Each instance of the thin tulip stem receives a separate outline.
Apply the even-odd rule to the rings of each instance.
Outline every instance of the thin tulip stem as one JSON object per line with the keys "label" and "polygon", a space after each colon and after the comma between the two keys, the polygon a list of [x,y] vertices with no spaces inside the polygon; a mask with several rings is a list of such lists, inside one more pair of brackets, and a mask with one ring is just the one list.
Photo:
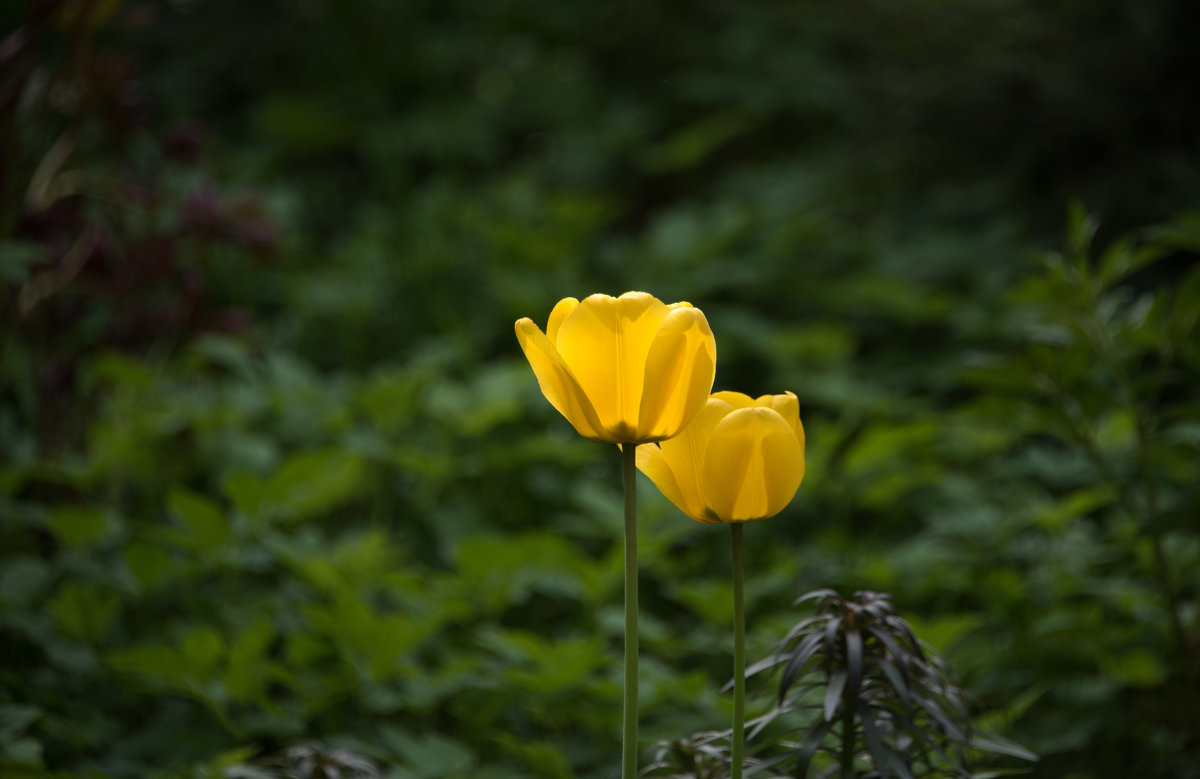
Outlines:
{"label": "thin tulip stem", "polygon": [[745,683],[745,664],[744,641],[745,626],[743,586],[743,523],[731,523],[732,539],[733,584],[735,633],[734,638],[734,707],[732,728],[731,779],[741,779],[743,772]]}
{"label": "thin tulip stem", "polygon": [[622,763],[622,779],[636,779],[638,763],[638,577],[636,509],[636,444],[627,444],[622,447],[623,463],[625,526],[625,635]]}

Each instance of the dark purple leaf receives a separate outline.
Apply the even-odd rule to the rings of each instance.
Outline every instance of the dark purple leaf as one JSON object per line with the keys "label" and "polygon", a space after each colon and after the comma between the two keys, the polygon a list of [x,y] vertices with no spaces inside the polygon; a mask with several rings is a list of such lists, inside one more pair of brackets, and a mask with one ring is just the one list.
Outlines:
{"label": "dark purple leaf", "polygon": [[822,600],[831,597],[840,599],[840,595],[836,591],[827,588],[823,588],[806,593],[795,600],[791,606],[795,607],[807,601],[815,599]]}
{"label": "dark purple leaf", "polygon": [[879,728],[874,718],[866,707],[859,705],[858,710],[859,718],[862,724],[865,738],[874,766],[882,779],[893,775],[901,779],[913,779],[911,772],[897,754],[887,745]]}
{"label": "dark purple leaf", "polygon": [[826,721],[817,724],[811,729],[803,744],[795,753],[797,760],[794,776],[798,779],[806,779],[811,762],[818,750],[821,743],[833,727],[833,722]]}
{"label": "dark purple leaf", "polygon": [[782,701],[786,696],[788,690],[794,682],[797,676],[820,646],[823,637],[823,633],[814,633],[801,642],[793,653],[781,677],[779,689],[779,700]]}
{"label": "dark purple leaf", "polygon": [[863,666],[863,644],[862,633],[856,628],[847,630],[845,635],[847,667],[849,674],[849,695],[852,699],[858,696],[862,678]]}
{"label": "dark purple leaf", "polygon": [[1036,763],[1039,759],[1036,754],[1016,743],[995,735],[972,735],[968,745],[973,748],[1013,757]]}
{"label": "dark purple leaf", "polygon": [[847,671],[840,669],[831,672],[824,699],[824,719],[828,721],[832,720],[834,713],[841,698],[847,681]]}

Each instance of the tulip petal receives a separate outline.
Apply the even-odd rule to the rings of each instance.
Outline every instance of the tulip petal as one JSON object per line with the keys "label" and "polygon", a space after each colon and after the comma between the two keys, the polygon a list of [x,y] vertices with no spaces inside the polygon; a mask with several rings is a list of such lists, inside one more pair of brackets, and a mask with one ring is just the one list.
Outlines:
{"label": "tulip petal", "polygon": [[552,405],[569,421],[579,434],[592,440],[607,441],[593,407],[568,366],[534,322],[528,318],[523,318],[515,323],[516,334],[526,357],[534,371],[543,394]]}
{"label": "tulip petal", "polygon": [[663,440],[677,435],[697,412],[709,397],[715,375],[716,344],[713,334],[703,313],[689,305],[672,309],[664,320],[650,347],[646,360],[645,377],[638,419],[639,430],[647,440]]}
{"label": "tulip petal", "polygon": [[621,442],[639,441],[638,417],[648,354],[655,336],[668,312],[667,306],[646,292],[628,292],[618,298],[597,294],[584,299],[562,320],[557,333],[558,352],[576,379],[581,390],[591,402],[606,440]]}
{"label": "tulip petal", "polygon": [[777,395],[764,395],[752,399],[747,395],[737,392],[723,391],[713,393],[712,397],[720,398],[735,408],[764,407],[774,409],[791,425],[803,448],[805,441],[805,436],[799,416],[799,405],[797,397],[790,391]]}
{"label": "tulip petal", "polygon": [[694,495],[684,492],[675,474],[659,446],[655,444],[645,444],[638,446],[636,453],[636,467],[649,478],[659,491],[684,513],[698,521],[704,522],[703,504],[697,501]]}
{"label": "tulip petal", "polygon": [[[708,523],[720,523],[720,519],[712,510],[707,500],[702,480],[702,468],[706,450],[713,430],[732,409],[728,404],[718,399],[710,398],[680,434],[657,445],[649,445],[639,448],[638,468],[642,467],[641,450],[661,451],[662,460],[672,473],[678,498],[667,495],[685,514],[698,521]],[[658,485],[658,481],[652,473],[643,469],[646,474]]]}
{"label": "tulip petal", "polygon": [[558,333],[562,323],[571,312],[579,305],[579,301],[573,297],[568,297],[559,301],[549,315],[546,332],[546,336],[551,344],[558,348],[557,339]]}
{"label": "tulip petal", "polygon": [[769,407],[778,412],[792,427],[802,447],[805,442],[805,436],[799,415],[799,403],[795,394],[789,391],[779,395],[766,395],[759,397],[756,401],[757,405]]}
{"label": "tulip petal", "polygon": [[752,407],[756,405],[756,400],[740,392],[726,391],[719,391],[721,392],[712,393],[711,397],[720,399],[728,404],[734,409],[747,408]]}
{"label": "tulip petal", "polygon": [[742,522],[773,516],[783,509],[793,497],[804,476],[804,450],[791,425],[777,412],[768,407],[754,406],[732,411],[718,423],[709,439],[702,472],[708,505],[726,522]]}

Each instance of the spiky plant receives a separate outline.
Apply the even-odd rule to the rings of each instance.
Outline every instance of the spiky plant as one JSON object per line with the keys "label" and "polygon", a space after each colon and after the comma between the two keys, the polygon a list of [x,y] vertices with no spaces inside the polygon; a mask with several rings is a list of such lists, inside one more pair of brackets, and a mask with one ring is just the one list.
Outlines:
{"label": "spiky plant", "polygon": [[[1003,755],[1022,761],[1035,761],[1037,757],[1020,746],[973,729],[965,703],[965,693],[951,681],[949,664],[917,637],[908,623],[897,615],[888,594],[862,591],[849,600],[832,590],[822,589],[801,596],[794,605],[816,603],[817,613],[798,622],[781,641],[776,652],[747,669],[747,677],[758,676],[760,685],[779,673],[775,708],[748,723],[745,775],[763,779],[786,777],[825,779],[933,779],[945,777],[980,779],[1024,771],[1023,767],[972,773],[981,752]],[[688,738],[658,744],[654,762],[643,771],[643,775],[676,779],[724,779],[729,776],[731,732],[727,730],[698,733]]]}
{"label": "spiky plant", "polygon": [[793,605],[814,602],[818,613],[799,622],[786,636],[775,655],[749,668],[746,675],[780,670],[776,716],[765,718],[760,728],[788,713],[808,712],[814,716],[796,730],[798,745],[793,748],[792,776],[805,777],[818,754],[827,754],[833,761],[818,776],[912,779],[919,777],[980,777],[972,772],[972,752],[985,751],[1031,761],[1037,757],[1017,744],[973,731],[962,690],[951,681],[949,664],[916,636],[909,624],[896,614],[889,594],[866,591],[856,592],[852,601],[826,588],[801,596]]}
{"label": "spiky plant", "polygon": [[293,745],[280,753],[262,757],[252,763],[243,763],[232,766],[225,771],[226,779],[378,779],[381,775],[375,765],[367,758],[347,750],[329,749],[320,744],[311,742]]}

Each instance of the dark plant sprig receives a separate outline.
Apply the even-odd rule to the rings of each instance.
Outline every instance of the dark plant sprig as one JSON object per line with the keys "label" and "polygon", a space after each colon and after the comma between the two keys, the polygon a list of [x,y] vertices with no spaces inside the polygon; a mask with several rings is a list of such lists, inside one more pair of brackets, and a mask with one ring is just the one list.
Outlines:
{"label": "dark plant sprig", "polygon": [[747,676],[781,669],[776,703],[780,712],[817,714],[816,719],[794,729],[800,743],[792,753],[791,775],[805,778],[817,754],[827,753],[836,764],[821,775],[831,776],[839,767],[841,777],[971,777],[971,750],[997,753],[1033,762],[1035,754],[1007,741],[973,732],[962,690],[951,681],[949,665],[917,637],[908,623],[896,614],[889,594],[861,591],[850,601],[831,589],[821,589],[800,597],[794,605],[815,601],[817,614],[798,623],[784,638],[776,654],[747,669]]}
{"label": "dark plant sprig", "polygon": [[[827,588],[801,596],[794,605],[815,602],[818,614],[799,621],[782,640],[776,652],[746,669],[746,675],[768,679],[780,672],[775,708],[747,723],[747,755],[743,766],[746,775],[764,779],[779,777],[807,778],[819,754],[826,758],[817,779],[835,776],[903,779],[957,777],[979,779],[1023,772],[1023,767],[973,772],[972,767],[982,752],[1033,762],[1038,756],[1014,743],[973,729],[963,691],[952,682],[950,666],[932,648],[920,641],[908,623],[896,614],[889,594],[858,591],[852,601]],[[685,739],[658,742],[654,760],[640,775],[681,779],[726,779],[731,763],[731,730],[700,732]]]}
{"label": "dark plant sprig", "polygon": [[[732,729],[699,732],[682,739],[656,742],[653,761],[642,769],[639,776],[669,779],[727,779],[731,776],[732,756]],[[743,759],[744,776],[760,779],[776,779],[785,775],[778,770],[786,758],[786,752],[778,749],[768,752],[767,747],[779,747],[776,743],[759,745],[747,744],[747,753]],[[746,724],[753,728],[760,725],[760,720],[775,716],[775,711]]]}
{"label": "dark plant sprig", "polygon": [[251,763],[240,763],[225,770],[226,779],[377,779],[381,774],[375,765],[367,758],[347,750],[329,749],[318,743],[301,743],[289,747],[279,754],[265,756]]}

